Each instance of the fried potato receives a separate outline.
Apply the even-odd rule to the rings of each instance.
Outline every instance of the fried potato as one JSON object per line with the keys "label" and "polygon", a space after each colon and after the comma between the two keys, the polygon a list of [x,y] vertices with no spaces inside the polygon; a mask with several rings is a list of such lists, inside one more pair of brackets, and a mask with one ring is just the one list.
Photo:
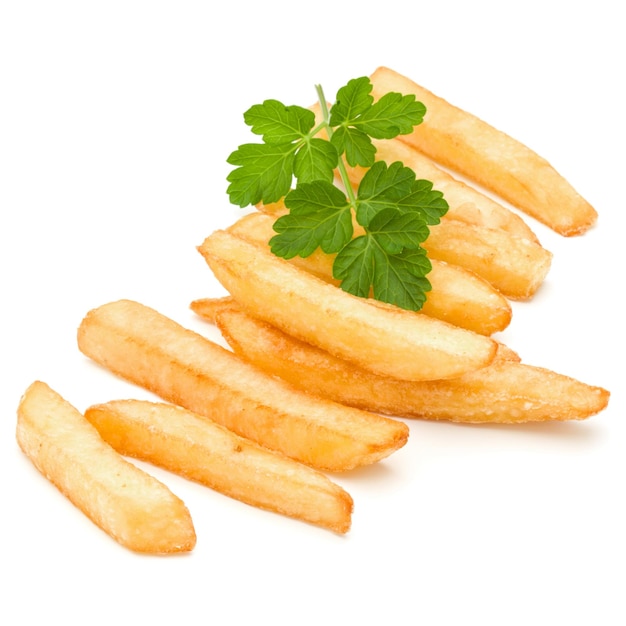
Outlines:
{"label": "fried potato", "polygon": [[[487,281],[504,296],[513,300],[527,300],[532,298],[545,279],[552,262],[552,253],[533,240],[515,236],[501,229],[494,229],[467,223],[456,219],[448,218],[431,227],[429,236],[423,244],[431,261],[443,261],[455,266],[467,269]],[[259,205],[257,210],[276,217],[287,212],[283,203],[279,201],[268,205]]]}
{"label": "fried potato", "polygon": [[430,228],[430,235],[423,245],[431,258],[468,268],[489,282],[510,300],[528,300],[532,298],[543,283],[549,271],[553,255],[540,245],[530,240],[510,235],[501,230],[485,228],[450,219]]}
{"label": "fried potato", "polygon": [[81,413],[43,382],[36,381],[25,392],[18,407],[16,436],[19,445],[38,470],[60,490],[70,501],[103,530],[122,545],[136,552],[162,554],[191,551],[196,544],[196,535],[189,512],[183,502],[159,481],[125,460],[101,438],[97,431]]}
{"label": "fried potato", "polygon": [[564,236],[582,234],[597,221],[597,212],[555,169],[551,164],[531,149],[475,116],[451,104],[404,76],[386,67],[379,67],[371,76],[374,97],[378,98],[388,91],[412,94],[426,106],[427,112],[423,123],[416,127],[413,133],[402,136],[401,140],[413,146],[438,163],[462,174],[486,188]]}
{"label": "fried potato", "polygon": [[199,249],[217,278],[242,307],[252,314],[273,324],[286,332],[378,373],[406,379],[418,380],[453,377],[489,364],[495,356],[496,344],[492,339],[427,316],[349,294],[261,248],[225,231],[216,231],[205,239]]}
{"label": "fried potato", "polygon": [[309,396],[282,381],[264,373],[226,349],[142,304],[127,299],[103,305],[88,312],[78,328],[78,346],[83,353],[116,374],[155,393],[163,399],[214,420],[237,434],[315,468],[333,471],[342,471],[377,462],[403,446],[408,438],[408,428],[401,422]]}
{"label": "fried potato", "polygon": [[85,411],[85,418],[93,424],[105,441],[121,454],[152,463],[248,504],[308,522],[341,533],[347,532],[350,528],[353,503],[351,496],[321,473],[284,456],[271,451],[235,434],[217,423],[175,405],[137,400],[120,400],[92,406]]}
{"label": "fried potato", "polygon": [[[224,297],[211,297],[201,298],[194,300],[190,303],[190,309],[206,321],[216,326],[218,314],[225,309],[233,309],[242,313],[241,307],[231,295]],[[516,352],[506,345],[498,342],[496,354],[492,363],[499,359],[520,361],[520,357]]]}
{"label": "fried potato", "polygon": [[215,311],[216,324],[233,350],[260,368],[310,392],[348,405],[391,415],[467,423],[514,423],[584,419],[604,409],[608,403],[609,392],[599,387],[591,386],[549,370],[524,364],[504,346],[492,365],[451,380],[411,382],[376,375],[287,335],[274,327],[250,316],[235,307],[222,307]]}
{"label": "fried potato", "polygon": [[[489,283],[468,270],[442,261],[432,260],[432,271],[427,275],[433,289],[427,293],[427,300],[422,308],[421,313],[481,334],[488,335],[504,330],[510,323],[512,315],[511,305],[507,299]],[[274,218],[262,213],[252,213],[241,218],[226,230],[230,233],[268,249],[269,240],[276,234],[273,228]],[[335,255],[325,254],[319,249],[307,258],[295,257],[289,262],[337,286],[340,282],[333,279],[332,268]]]}
{"label": "fried potato", "polygon": [[[421,152],[399,139],[391,140],[372,140],[377,150],[376,158],[389,164],[399,161],[414,171],[419,179],[425,179],[433,183],[433,188],[443,193],[449,208],[443,219],[451,218],[481,227],[504,230],[512,235],[525,238],[538,243],[538,238],[531,228],[519,215],[468,184],[454,177]],[[348,168],[348,173],[353,185],[358,185],[365,171],[363,168]]]}

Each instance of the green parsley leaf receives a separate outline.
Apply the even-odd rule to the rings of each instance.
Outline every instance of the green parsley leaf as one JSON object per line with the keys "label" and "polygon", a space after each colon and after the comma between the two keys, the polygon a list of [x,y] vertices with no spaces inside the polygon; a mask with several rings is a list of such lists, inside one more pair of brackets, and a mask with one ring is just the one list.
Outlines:
{"label": "green parsley leaf", "polygon": [[398,200],[397,205],[400,210],[404,212],[414,211],[420,213],[423,217],[427,225],[434,225],[439,224],[443,215],[448,211],[449,207],[448,203],[445,199],[442,192],[433,189],[432,182],[421,179],[415,180],[411,187],[410,193]]}
{"label": "green parsley leaf", "polygon": [[378,268],[378,273],[373,284],[373,297],[380,301],[395,305],[407,310],[420,311],[427,298],[427,293],[432,287],[426,276],[432,267],[424,250],[420,248],[419,250],[406,250],[396,255],[388,255],[388,265]]}
{"label": "green parsley leaf", "polygon": [[339,89],[336,96],[335,102],[330,111],[330,126],[335,127],[345,125],[351,125],[353,121],[370,109],[375,99],[370,95],[373,87],[368,77],[360,77],[349,81],[346,86]]}
{"label": "green parsley leaf", "polygon": [[358,166],[369,167],[374,163],[376,150],[369,136],[365,133],[358,129],[341,126],[333,134],[331,141],[339,154],[345,154],[346,160],[353,167]]}
{"label": "green parsley leaf", "polygon": [[370,221],[381,209],[395,205],[404,198],[410,195],[416,177],[414,172],[409,168],[405,167],[399,162],[395,162],[388,166],[385,162],[379,161],[373,164],[364,175],[358,187],[358,205],[356,217],[359,223],[366,226]]}
{"label": "green parsley leaf", "polygon": [[277,233],[270,241],[270,246],[274,254],[286,258],[297,256],[307,257],[319,247],[326,253],[336,253],[350,241],[353,235],[352,215],[350,205],[342,191],[337,187],[325,181],[316,181],[300,184],[285,197],[285,206],[290,209],[289,213],[277,219],[273,227]]}
{"label": "green parsley leaf", "polygon": [[339,156],[334,146],[326,140],[318,138],[312,138],[307,140],[297,152],[295,158],[293,167],[294,173],[299,182],[309,182],[317,180],[324,180],[330,182],[334,181],[334,170],[337,166]]}
{"label": "green parsley leaf", "polygon": [[404,250],[417,250],[421,248],[420,244],[428,235],[428,229],[420,215],[416,213],[405,213],[393,208],[388,208],[379,212],[368,224],[366,231],[375,238],[381,247],[389,254],[398,254]]}
{"label": "green parsley leaf", "polygon": [[[429,181],[418,180],[414,172],[399,162],[390,164],[375,161],[376,149],[371,139],[388,139],[411,132],[423,119],[427,109],[414,96],[390,93],[374,101],[370,78],[360,76],[338,90],[335,103],[329,109],[321,87],[317,87],[323,120],[317,122],[312,111],[296,106],[287,106],[276,100],[268,100],[248,108],[243,119],[264,142],[257,144],[243,144],[228,157],[228,162],[236,167],[227,176],[230,201],[240,207],[283,200],[289,213],[276,220],[270,246],[273,253],[284,258],[307,257],[319,248],[325,253],[336,254],[332,270],[345,291],[361,297],[371,297],[415,311],[421,308],[431,287],[427,277],[431,265],[421,244],[428,238],[430,225],[437,224],[448,209],[448,203]],[[368,168],[357,190],[352,190],[345,164]],[[355,218],[364,232],[353,239]],[[337,171],[341,177],[342,187],[334,183]],[[328,138],[321,138],[324,130]]]}
{"label": "green parsley leaf", "polygon": [[295,106],[286,106],[275,100],[266,100],[263,104],[251,106],[244,115],[244,119],[252,128],[252,132],[263,136],[264,144],[243,144],[227,158],[227,162],[238,167],[229,173],[227,180],[231,183],[227,190],[231,203],[243,207],[261,202],[269,203],[279,201],[291,188],[294,176],[306,182],[320,179],[332,181],[338,160],[336,149],[326,140],[314,138],[311,134],[315,121],[314,113],[310,110]]}
{"label": "green parsley leaf", "polygon": [[395,93],[386,94],[376,103],[371,95],[372,85],[368,77],[362,77],[351,81],[338,91],[336,101],[330,111],[330,127],[337,128],[331,139],[340,154],[345,153],[347,162],[352,166],[370,167],[374,161],[375,148],[371,143],[371,137],[379,139],[390,139],[402,134],[411,133],[414,127],[422,122],[426,111],[425,105],[416,101],[414,94],[405,96]]}
{"label": "green parsley leaf", "polygon": [[252,132],[262,136],[265,143],[290,143],[307,136],[315,124],[315,115],[311,110],[297,106],[286,106],[276,100],[266,100],[261,104],[252,106],[244,114],[244,122],[251,127]]}
{"label": "green parsley leaf", "polygon": [[243,207],[256,204],[262,201],[268,203],[275,202],[281,199],[290,190],[293,178],[293,166],[295,155],[295,144],[286,144],[243,144],[228,157],[228,163],[240,166],[229,173],[227,180],[231,183],[227,189],[231,203]]}
{"label": "green parsley leaf", "polygon": [[[431,181],[417,180],[414,172],[399,162],[395,162],[388,166],[385,162],[375,162],[363,177],[358,189],[357,212],[357,219],[362,225],[367,225],[373,216],[380,210],[388,206],[393,206],[399,209],[404,213],[415,212],[422,216],[425,226],[438,224],[441,218],[447,211],[449,206],[440,191],[434,190]],[[418,240],[423,242],[428,235],[428,228],[424,232],[424,239]]]}
{"label": "green parsley leaf", "polygon": [[426,300],[426,293],[431,287],[426,275],[432,267],[423,248],[418,247],[414,249],[406,249],[394,242],[394,230],[398,225],[397,218],[391,214],[398,213],[395,209],[387,209],[376,216],[372,222],[373,230],[353,239],[337,254],[333,266],[333,276],[341,282],[341,288],[354,295],[365,298],[371,295],[377,300],[396,305],[409,310],[420,310]]}
{"label": "green parsley leaf", "polygon": [[390,139],[402,134],[408,134],[412,132],[414,127],[422,122],[426,112],[426,107],[415,99],[415,95],[404,95],[394,92],[386,94],[375,103],[371,95],[372,85],[368,77],[362,77],[351,81],[338,91],[335,104],[331,107],[330,116],[330,127],[355,127],[371,137],[379,139]]}
{"label": "green parsley leaf", "polygon": [[354,124],[369,135],[378,139],[391,139],[400,135],[412,133],[414,127],[422,122],[427,109],[421,102],[417,102],[414,95],[403,96],[397,93],[388,93],[382,97],[357,119]]}

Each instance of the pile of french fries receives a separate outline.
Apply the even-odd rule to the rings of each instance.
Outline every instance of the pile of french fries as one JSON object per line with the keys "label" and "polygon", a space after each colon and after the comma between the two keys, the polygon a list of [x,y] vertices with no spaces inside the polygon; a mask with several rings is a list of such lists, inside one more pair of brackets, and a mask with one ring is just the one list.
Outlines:
{"label": "pile of french fries", "polygon": [[[351,529],[353,498],[327,475],[382,461],[405,445],[410,434],[406,418],[504,424],[584,419],[606,408],[609,391],[528,363],[496,338],[512,320],[511,300],[531,300],[548,273],[552,257],[520,215],[447,172],[456,171],[564,235],[581,234],[595,222],[596,213],[545,161],[523,145],[384,67],[371,76],[375,92],[413,93],[427,105],[426,121],[407,136],[377,144],[379,160],[402,162],[443,192],[451,208],[424,243],[432,263],[432,290],[421,313],[413,312],[343,292],[332,277],[332,256],[319,253],[287,261],[272,255],[269,246],[274,221],[286,211],[282,203],[261,206],[229,227],[209,234],[197,249],[229,295],[192,301],[191,310],[218,327],[230,350],[133,300],[112,301],[86,313],[77,334],[79,350],[114,374],[156,394],[161,401],[114,400],[79,411],[39,380],[26,389],[18,408],[17,441],[31,460],[71,501],[119,543],[135,551],[165,554],[192,550],[197,539],[188,508],[166,486],[123,458],[131,456],[164,468],[245,503],[341,533]],[[350,180],[357,185],[363,172],[353,167]]]}

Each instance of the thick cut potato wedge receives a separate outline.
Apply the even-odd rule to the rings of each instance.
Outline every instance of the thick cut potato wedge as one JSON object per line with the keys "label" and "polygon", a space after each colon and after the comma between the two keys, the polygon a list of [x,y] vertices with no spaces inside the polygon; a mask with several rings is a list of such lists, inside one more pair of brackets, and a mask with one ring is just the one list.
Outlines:
{"label": "thick cut potato wedge", "polygon": [[[488,282],[466,269],[433,259],[432,270],[427,276],[433,288],[427,295],[427,300],[422,308],[421,313],[485,335],[490,335],[503,330],[510,324],[512,313],[511,306],[508,300]],[[241,218],[226,230],[248,241],[267,248],[270,240],[276,233],[273,229],[274,218],[262,213],[252,213]],[[337,286],[340,282],[333,279],[332,267],[335,255],[325,254],[319,249],[307,258],[295,257],[289,261],[295,265]]]}
{"label": "thick cut potato wedge", "polygon": [[514,423],[584,419],[604,409],[608,403],[609,393],[602,388],[594,387],[546,369],[523,364],[503,346],[500,354],[490,366],[451,380],[412,382],[378,376],[287,335],[274,327],[250,316],[235,307],[222,304],[215,312],[216,323],[233,350],[268,373],[278,376],[310,392],[345,404],[392,415],[468,423]]}
{"label": "thick cut potato wedge", "polygon": [[423,245],[431,258],[468,268],[489,282],[510,300],[528,300],[532,298],[543,283],[549,271],[553,254],[534,241],[510,235],[501,230],[484,228],[456,220],[448,219],[430,228],[430,235]]}
{"label": "thick cut potato wedge", "polygon": [[374,97],[378,98],[388,91],[412,94],[426,106],[427,112],[423,123],[416,127],[413,133],[402,136],[401,140],[413,146],[438,163],[468,177],[564,236],[582,234],[597,221],[597,212],[548,162],[526,146],[473,115],[453,105],[402,75],[386,67],[379,67],[371,76]]}
{"label": "thick cut potato wedge", "polygon": [[81,413],[43,382],[36,381],[26,390],[20,402],[17,414],[17,440],[21,448],[41,473],[49,480],[76,506],[97,525],[122,545],[136,552],[159,554],[186,552],[192,550],[196,543],[196,535],[189,512],[183,502],[159,481],[125,460],[101,438],[97,431]]}
{"label": "thick cut potato wedge", "polygon": [[216,231],[203,242],[199,249],[219,281],[244,309],[256,316],[277,326],[286,332],[378,373],[405,379],[419,380],[454,377],[489,364],[495,356],[496,344],[492,339],[427,316],[351,295],[261,248],[225,231]]}
{"label": "thick cut potato wedge", "polygon": [[[225,309],[233,309],[242,313],[242,308],[232,296],[226,296],[224,297],[209,297],[197,299],[190,302],[190,309],[200,317],[211,324],[216,325],[218,314]],[[496,354],[492,363],[499,359],[502,360],[508,360],[521,361],[520,357],[516,352],[506,345],[498,342]]]}
{"label": "thick cut potato wedge", "polygon": [[404,445],[408,438],[408,428],[401,422],[309,396],[282,381],[264,373],[231,352],[146,306],[130,300],[121,300],[106,304],[89,312],[82,321],[78,330],[78,346],[83,353],[118,375],[155,393],[165,400],[212,419],[239,435],[315,468],[333,471],[342,471],[379,461]]}
{"label": "thick cut potato wedge", "polygon": [[85,418],[94,425],[104,440],[120,453],[149,462],[207,486],[226,495],[251,505],[308,522],[341,533],[347,532],[350,527],[353,502],[349,494],[321,473],[284,456],[273,452],[237,435],[220,425],[185,409],[169,404],[135,400],[120,400],[92,406],[85,411]]}
{"label": "thick cut potato wedge", "polygon": [[[519,215],[473,187],[455,178],[422,153],[399,139],[391,140],[372,140],[377,149],[376,158],[389,164],[399,161],[414,171],[419,179],[424,179],[433,183],[433,188],[443,193],[449,208],[443,219],[451,218],[481,227],[504,230],[512,235],[525,238],[538,243],[538,238],[531,228]],[[363,168],[348,168],[348,173],[353,185],[358,185],[364,173]]]}
{"label": "thick cut potato wedge", "polygon": [[[552,253],[533,240],[512,235],[504,230],[483,227],[451,218],[441,220],[438,225],[431,226],[429,236],[423,244],[431,261],[443,261],[455,266],[467,269],[487,281],[504,296],[513,300],[527,300],[532,298],[545,279],[552,261]],[[285,214],[287,210],[283,201],[267,205],[262,204],[257,207],[259,211],[275,217]],[[356,234],[362,232],[359,227],[354,229]]]}

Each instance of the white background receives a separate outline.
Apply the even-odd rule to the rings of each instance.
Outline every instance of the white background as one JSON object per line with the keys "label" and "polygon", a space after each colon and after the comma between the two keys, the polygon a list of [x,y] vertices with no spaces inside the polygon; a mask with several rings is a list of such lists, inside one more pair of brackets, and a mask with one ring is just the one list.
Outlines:
{"label": "white background", "polygon": [[[602,0],[587,4],[545,0],[520,3],[433,1],[429,3],[288,2],[33,2],[26,0],[0,3],[0,244],[2,357],[0,458],[2,479],[0,623],[36,624],[60,619],[66,624],[425,624],[573,624],[620,625],[626,623],[624,513],[625,446],[623,353],[624,129],[623,87],[625,50],[618,2]],[[134,298],[211,337],[215,332],[188,311],[191,299],[223,293],[194,247],[215,228],[228,225],[241,214],[226,197],[227,156],[240,143],[253,139],[241,118],[244,110],[268,97],[306,106],[315,100],[314,84],[321,82],[330,98],[348,79],[370,73],[379,65],[388,65],[528,144],[549,160],[600,211],[598,226],[582,237],[565,239],[528,220],[555,259],[548,279],[533,302],[514,305],[514,321],[501,338],[529,361],[610,389],[610,408],[585,422],[514,427],[473,427],[413,421],[408,445],[381,465],[334,478],[355,497],[353,528],[345,537],[255,509],[152,468],[189,506],[199,538],[195,551],[186,557],[140,557],[119,546],[84,517],[34,470],[15,444],[15,411],[21,394],[34,379],[44,380],[81,411],[93,403],[121,397],[149,397],[89,362],[76,348],[75,329],[88,309],[121,297]]]}

